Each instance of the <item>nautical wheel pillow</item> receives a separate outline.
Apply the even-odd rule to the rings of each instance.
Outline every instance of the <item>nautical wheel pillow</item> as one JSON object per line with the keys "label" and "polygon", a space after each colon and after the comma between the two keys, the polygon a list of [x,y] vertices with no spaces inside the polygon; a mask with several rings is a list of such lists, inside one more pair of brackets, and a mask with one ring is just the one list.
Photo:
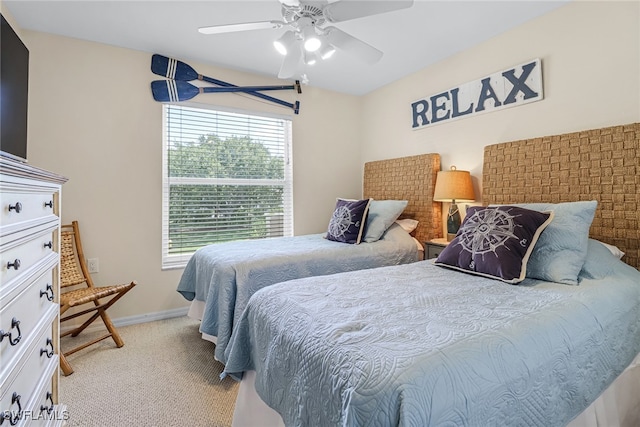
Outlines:
{"label": "nautical wheel pillow", "polygon": [[553,212],[540,212],[513,206],[501,206],[497,207],[469,207],[465,219],[456,236],[434,261],[438,265],[515,284],[525,279],[527,262],[540,235],[553,218]]}
{"label": "nautical wheel pillow", "polygon": [[371,199],[353,200],[337,199],[336,205],[328,226],[327,239],[344,243],[357,244],[361,242],[367,217],[367,215]]}

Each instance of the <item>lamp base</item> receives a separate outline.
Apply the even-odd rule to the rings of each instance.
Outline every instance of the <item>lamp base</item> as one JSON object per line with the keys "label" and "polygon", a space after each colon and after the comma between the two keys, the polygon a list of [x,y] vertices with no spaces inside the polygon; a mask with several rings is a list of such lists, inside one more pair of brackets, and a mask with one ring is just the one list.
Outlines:
{"label": "lamp base", "polygon": [[459,211],[456,203],[451,203],[447,217],[447,241],[450,241],[454,239],[460,227],[461,223],[461,219]]}

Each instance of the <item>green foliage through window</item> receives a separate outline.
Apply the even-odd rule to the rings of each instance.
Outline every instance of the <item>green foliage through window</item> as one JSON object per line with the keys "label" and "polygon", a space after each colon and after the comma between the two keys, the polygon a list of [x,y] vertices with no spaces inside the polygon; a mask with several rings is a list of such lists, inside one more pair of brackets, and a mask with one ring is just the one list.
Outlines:
{"label": "green foliage through window", "polygon": [[184,262],[184,255],[189,255],[202,246],[220,242],[292,235],[291,166],[289,157],[291,128],[291,120],[170,105],[165,105],[164,207],[163,212],[163,266],[169,266],[176,262]]}

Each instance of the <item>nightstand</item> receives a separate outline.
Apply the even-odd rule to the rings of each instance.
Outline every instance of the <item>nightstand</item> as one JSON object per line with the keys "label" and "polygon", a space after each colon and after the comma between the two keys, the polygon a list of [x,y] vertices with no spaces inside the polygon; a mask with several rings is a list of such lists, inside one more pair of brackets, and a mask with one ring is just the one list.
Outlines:
{"label": "nightstand", "polygon": [[429,241],[425,242],[425,259],[429,259],[436,258],[440,253],[449,243],[446,238],[436,238],[438,239],[433,239]]}

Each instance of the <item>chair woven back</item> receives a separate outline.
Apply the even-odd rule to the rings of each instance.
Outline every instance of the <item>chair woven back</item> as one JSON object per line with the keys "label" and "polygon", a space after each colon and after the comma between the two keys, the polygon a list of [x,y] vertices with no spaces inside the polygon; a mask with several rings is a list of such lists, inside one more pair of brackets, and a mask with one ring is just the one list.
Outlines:
{"label": "chair woven back", "polygon": [[73,374],[73,369],[65,357],[108,338],[112,338],[117,347],[121,347],[125,344],[106,311],[125,294],[136,285],[135,281],[123,284],[95,287],[86,264],[77,220],[71,224],[61,226],[60,241],[60,286],[67,289],[59,295],[61,323],[74,319],[80,316],[86,316],[83,323],[60,333],[60,337],[71,336],[76,337],[97,319],[101,319],[108,333],[78,345],[74,348],[64,352],[60,352],[60,366],[65,375]]}
{"label": "chair woven back", "polygon": [[[76,241],[76,231],[70,226],[65,226],[61,232],[60,257],[60,265],[61,287],[66,287],[73,286],[85,283],[89,286],[94,286],[89,279],[88,281],[83,273],[81,265],[81,258],[78,253]],[[71,227],[69,230],[65,227]]]}

